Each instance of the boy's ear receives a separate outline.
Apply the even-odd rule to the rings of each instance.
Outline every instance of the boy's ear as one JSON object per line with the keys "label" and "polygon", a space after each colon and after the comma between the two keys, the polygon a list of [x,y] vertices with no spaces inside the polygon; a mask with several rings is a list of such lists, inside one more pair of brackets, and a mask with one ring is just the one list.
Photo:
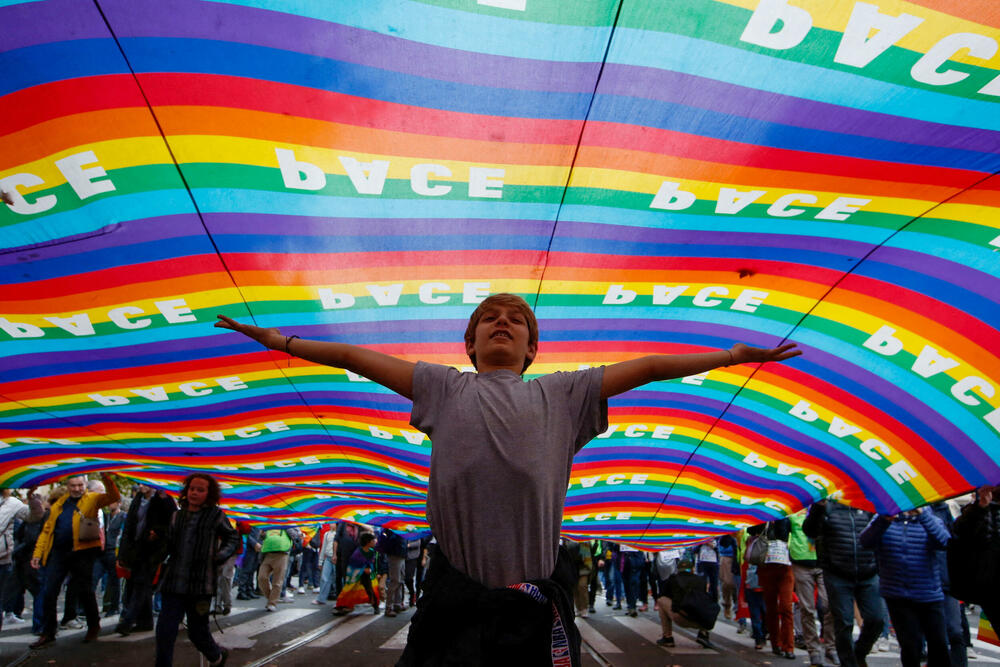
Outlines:
{"label": "boy's ear", "polygon": [[529,345],[527,350],[526,357],[529,360],[533,362],[537,353],[538,344],[534,343]]}
{"label": "boy's ear", "polygon": [[475,353],[474,344],[474,340],[472,341],[466,341],[466,352],[467,356],[471,356]]}

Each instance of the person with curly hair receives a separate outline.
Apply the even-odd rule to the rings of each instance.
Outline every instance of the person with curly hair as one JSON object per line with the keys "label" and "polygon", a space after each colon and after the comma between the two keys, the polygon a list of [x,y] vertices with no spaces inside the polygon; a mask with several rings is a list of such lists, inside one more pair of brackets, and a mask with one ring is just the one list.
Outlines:
{"label": "person with curly hair", "polygon": [[224,665],[228,657],[228,650],[216,644],[209,627],[209,611],[216,589],[218,568],[237,550],[239,538],[229,519],[219,507],[220,489],[218,482],[209,474],[194,473],[185,478],[179,498],[180,510],[173,515],[165,541],[166,554],[160,584],[162,604],[156,627],[156,667],[170,667],[173,663],[173,653],[180,623],[186,614],[188,634],[192,642],[213,667]]}

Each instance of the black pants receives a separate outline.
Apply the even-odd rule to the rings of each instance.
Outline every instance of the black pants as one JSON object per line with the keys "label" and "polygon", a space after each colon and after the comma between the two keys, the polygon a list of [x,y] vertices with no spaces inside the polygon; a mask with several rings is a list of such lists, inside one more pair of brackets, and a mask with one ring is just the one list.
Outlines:
{"label": "black pants", "polygon": [[922,603],[904,599],[886,598],[886,602],[900,648],[901,663],[905,667],[919,667],[923,641],[927,641],[928,667],[951,667],[951,662],[947,637],[943,605],[941,601]]}
{"label": "black pants", "polygon": [[252,548],[248,548],[244,553],[242,561],[237,578],[237,582],[238,592],[249,598],[251,593],[256,589],[257,571],[260,561],[260,556],[258,552]]}
{"label": "black pants", "polygon": [[212,595],[182,595],[170,593],[162,593],[162,605],[156,627],[156,667],[171,667],[173,663],[173,654],[180,623],[186,615],[188,636],[197,649],[211,662],[217,661],[221,656],[221,649],[212,637],[209,625],[209,613]]}
{"label": "black pants", "polygon": [[95,590],[102,577],[107,577],[103,592],[102,611],[113,613],[119,611],[120,593],[120,585],[115,562],[115,551],[103,551],[96,561],[93,585]]}
{"label": "black pants", "polygon": [[361,573],[360,582],[368,595],[369,601],[373,606],[376,606],[377,600],[373,589],[370,575],[366,573]]}
{"label": "black pants", "polygon": [[57,628],[57,601],[63,582],[69,574],[76,583],[76,591],[85,612],[88,629],[100,629],[100,616],[91,584],[95,561],[100,552],[100,546],[77,551],[65,551],[55,548],[51,549],[46,564],[46,572],[47,580],[45,589],[44,608],[43,635],[55,636]]}
{"label": "black pants", "polygon": [[144,628],[152,628],[153,620],[153,610],[152,606],[154,570],[145,562],[139,562],[132,570],[126,589],[125,607],[118,622],[120,626],[127,627],[138,626]]}
{"label": "black pants", "polygon": [[410,604],[413,605],[417,597],[417,592],[415,582],[417,578],[416,573],[420,560],[418,557],[413,559],[407,559],[404,566],[404,577],[403,582],[409,595]]}

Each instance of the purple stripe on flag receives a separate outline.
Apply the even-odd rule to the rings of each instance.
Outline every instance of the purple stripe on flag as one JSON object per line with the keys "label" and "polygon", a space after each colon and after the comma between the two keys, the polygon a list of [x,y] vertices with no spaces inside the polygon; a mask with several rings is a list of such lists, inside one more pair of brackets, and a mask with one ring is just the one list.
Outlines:
{"label": "purple stripe on flag", "polygon": [[477,53],[430,45],[321,20],[249,7],[187,0],[138,2],[134,0],[107,0],[101,3],[118,37],[172,37],[229,41],[297,52],[381,69],[460,83],[501,88],[558,92],[593,92],[601,63],[573,63],[535,60]]}
{"label": "purple stripe on flag", "polygon": [[1000,132],[942,124],[867,111],[763,91],[687,74],[644,67],[607,63],[602,74],[598,94],[629,96],[708,109],[737,117],[752,118],[772,123],[913,144],[915,150],[924,145],[989,153],[1000,153]]}

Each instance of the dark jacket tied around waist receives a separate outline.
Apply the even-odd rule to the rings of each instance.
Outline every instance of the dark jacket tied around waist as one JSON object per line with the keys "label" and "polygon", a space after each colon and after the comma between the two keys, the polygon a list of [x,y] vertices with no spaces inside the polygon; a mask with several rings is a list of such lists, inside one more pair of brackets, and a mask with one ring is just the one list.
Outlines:
{"label": "dark jacket tied around waist", "polygon": [[435,545],[426,577],[421,586],[424,592],[411,623],[407,645],[396,667],[465,667],[469,665],[532,667],[536,665],[576,667],[580,665],[580,635],[575,625],[571,591],[578,578],[571,557],[561,546],[555,571],[550,579],[530,581],[505,588],[490,589],[452,567],[440,549]]}

